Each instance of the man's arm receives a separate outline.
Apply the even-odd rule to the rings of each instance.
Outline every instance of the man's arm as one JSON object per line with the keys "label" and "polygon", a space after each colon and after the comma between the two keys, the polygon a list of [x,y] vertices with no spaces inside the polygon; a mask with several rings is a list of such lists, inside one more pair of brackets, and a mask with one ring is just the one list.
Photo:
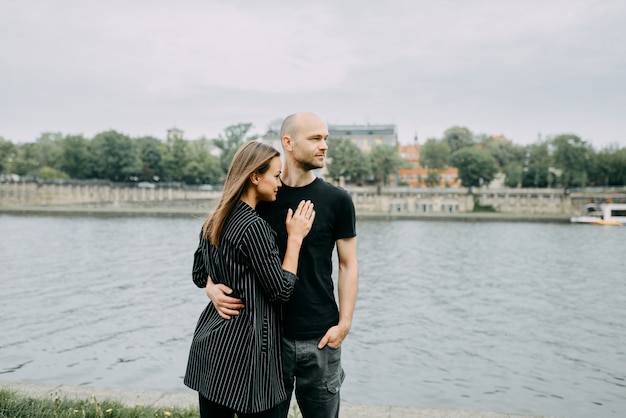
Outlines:
{"label": "man's arm", "polygon": [[207,278],[207,284],[205,288],[207,295],[212,302],[219,315],[223,318],[229,320],[233,316],[239,315],[239,310],[245,307],[240,299],[227,296],[232,293],[232,289],[222,284],[214,284],[209,276]]}
{"label": "man's arm", "polygon": [[338,286],[339,308],[339,321],[338,325],[331,327],[320,341],[318,348],[322,348],[327,344],[332,348],[338,348],[346,337],[351,327],[353,314],[356,302],[358,291],[358,269],[356,237],[351,238],[341,239],[336,241],[338,256]]}

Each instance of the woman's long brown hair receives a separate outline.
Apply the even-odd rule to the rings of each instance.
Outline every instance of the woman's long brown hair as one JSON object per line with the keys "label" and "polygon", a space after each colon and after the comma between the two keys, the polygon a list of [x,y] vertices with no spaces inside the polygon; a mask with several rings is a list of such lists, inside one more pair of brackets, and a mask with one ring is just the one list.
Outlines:
{"label": "woman's long brown hair", "polygon": [[254,173],[263,174],[269,169],[272,159],[281,155],[276,149],[268,145],[254,141],[246,143],[239,148],[234,156],[228,171],[223,188],[223,192],[216,208],[208,217],[203,226],[203,237],[209,240],[214,246],[219,247],[222,232],[226,223],[233,212],[250,181],[250,176]]}

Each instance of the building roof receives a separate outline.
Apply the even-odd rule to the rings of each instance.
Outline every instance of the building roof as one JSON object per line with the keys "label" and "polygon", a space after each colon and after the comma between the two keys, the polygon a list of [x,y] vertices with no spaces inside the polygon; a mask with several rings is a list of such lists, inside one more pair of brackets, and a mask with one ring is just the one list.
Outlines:
{"label": "building roof", "polygon": [[370,137],[391,136],[396,137],[396,124],[370,125],[358,125],[354,124],[352,125],[329,125],[328,127],[330,136],[351,137],[357,136],[361,137],[372,136]]}
{"label": "building roof", "polygon": [[398,144],[398,155],[403,158],[411,160],[412,159],[419,160],[420,152],[420,144]]}

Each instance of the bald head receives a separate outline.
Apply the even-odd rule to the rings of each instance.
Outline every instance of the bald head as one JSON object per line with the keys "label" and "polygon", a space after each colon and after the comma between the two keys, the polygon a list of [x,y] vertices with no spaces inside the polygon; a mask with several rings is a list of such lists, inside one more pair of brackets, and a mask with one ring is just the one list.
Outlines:
{"label": "bald head", "polygon": [[322,118],[316,114],[311,112],[297,112],[286,117],[282,124],[280,134],[282,139],[283,137],[288,136],[292,139],[296,139],[301,130],[308,127],[321,124],[326,125]]}

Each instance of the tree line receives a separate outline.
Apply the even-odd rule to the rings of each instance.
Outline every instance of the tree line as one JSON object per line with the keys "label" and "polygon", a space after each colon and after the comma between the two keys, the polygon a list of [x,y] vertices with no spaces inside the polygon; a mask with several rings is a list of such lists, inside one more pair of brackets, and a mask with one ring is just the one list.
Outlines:
{"label": "tree line", "polygon": [[186,140],[181,137],[172,137],[164,141],[151,136],[146,136],[134,138],[114,130],[98,133],[92,139],[81,135],[63,135],[59,133],[44,133],[33,143],[14,144],[0,137],[0,173],[47,180],[80,179],[100,179],[118,182],[140,181],[159,182],[175,182],[193,185],[204,184],[216,184],[222,182],[236,150],[243,141],[257,139],[249,134],[251,124],[243,123],[227,127],[216,139],[210,140],[204,137],[194,140]]}
{"label": "tree line", "polygon": [[[538,188],[559,187],[569,188],[588,187],[613,187],[626,185],[626,148],[611,145],[596,152],[590,144],[573,134],[561,134],[526,146],[518,145],[504,138],[485,135],[475,135],[466,127],[455,126],[446,130],[441,138],[429,138],[420,147],[419,165],[428,170],[428,176],[425,180],[426,184],[440,185],[440,173],[448,167],[458,168],[458,176],[464,187],[478,187],[489,184],[500,172],[503,176],[504,184],[509,187]],[[329,175],[335,179],[342,177],[350,182],[362,183],[370,179],[384,179],[399,168],[407,166],[405,162],[394,159],[391,152],[375,148],[368,156],[349,140],[335,138],[329,148]]]}
{"label": "tree line", "polygon": [[[134,138],[113,130],[98,133],[92,139],[81,135],[64,135],[60,133],[44,133],[35,142],[15,144],[0,137],[0,174],[10,174],[46,180],[77,179],[101,179],[118,182],[139,181],[162,182],[177,182],[192,185],[222,183],[235,151],[243,142],[258,139],[249,133],[253,124],[242,123],[229,126],[215,139],[202,138],[191,140],[175,137],[163,140],[150,136]],[[596,151],[590,144],[573,134],[563,134],[525,146],[517,145],[506,139],[483,135],[474,135],[468,128],[455,126],[446,130],[441,138],[429,138],[420,147],[420,165],[428,169],[427,184],[439,184],[439,173],[449,167],[456,167],[463,187],[476,187],[489,184],[499,172],[503,174],[505,185],[511,187],[576,187],[599,186],[613,187],[626,185],[626,149],[613,145]],[[387,184],[401,168],[408,168],[411,164],[399,157],[395,147],[378,145],[366,153],[347,138],[329,138],[327,176],[336,181],[342,179],[348,184]]]}

